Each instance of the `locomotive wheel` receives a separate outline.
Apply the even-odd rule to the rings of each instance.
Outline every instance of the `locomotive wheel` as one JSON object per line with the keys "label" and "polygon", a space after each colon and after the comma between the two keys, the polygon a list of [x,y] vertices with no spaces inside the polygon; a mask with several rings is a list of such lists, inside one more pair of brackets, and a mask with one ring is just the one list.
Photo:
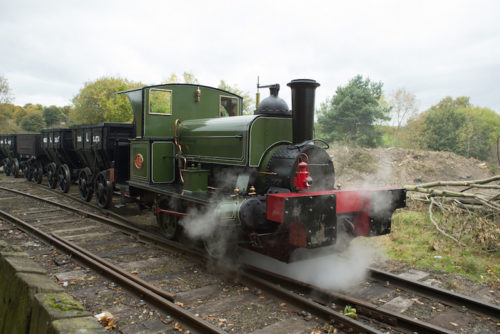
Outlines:
{"label": "locomotive wheel", "polygon": [[63,193],[67,193],[69,190],[71,181],[71,177],[70,173],[69,168],[65,163],[58,168],[57,173],[57,180],[59,187],[59,188]]}
{"label": "locomotive wheel", "polygon": [[237,246],[237,242],[235,236],[232,232],[235,232],[229,227],[222,228],[221,227],[212,232],[209,236],[203,238],[203,245],[208,255],[214,259],[219,260],[236,254],[235,250]]}
{"label": "locomotive wheel", "polygon": [[27,181],[31,181],[33,177],[33,170],[30,162],[28,161],[27,161],[23,163],[23,169],[22,167],[24,177]]}
{"label": "locomotive wheel", "polygon": [[91,182],[92,177],[92,173],[88,167],[84,167],[80,172],[78,181],[79,185],[79,192],[82,199],[88,202],[91,200],[93,193],[92,180]]}
{"label": "locomotive wheel", "polygon": [[35,183],[40,184],[42,183],[43,179],[43,168],[42,164],[38,161],[36,161],[33,165],[33,179]]}
{"label": "locomotive wheel", "polygon": [[13,177],[16,178],[19,176],[19,172],[20,168],[18,159],[16,158],[15,158],[11,160],[11,164],[10,166],[12,174]]}
{"label": "locomotive wheel", "polygon": [[104,172],[101,172],[97,175],[95,188],[96,190],[96,200],[99,207],[104,208],[108,208],[112,202],[113,190],[113,186],[111,182],[107,180]]}
{"label": "locomotive wheel", "polygon": [[[156,220],[159,226],[161,234],[166,238],[170,240],[176,240],[180,234],[181,230],[181,226],[179,222],[180,217],[163,212],[156,212]],[[169,209],[169,199],[164,199],[159,203],[159,208],[164,209]],[[175,208],[172,208],[172,210],[178,211],[180,205],[174,205]]]}
{"label": "locomotive wheel", "polygon": [[57,185],[57,176],[56,171],[57,173],[57,168],[56,164],[52,162],[52,163],[49,164],[47,168],[47,172],[48,184],[51,189],[55,189]]}
{"label": "locomotive wheel", "polygon": [[3,169],[6,176],[10,176],[11,173],[10,160],[11,159],[7,158],[5,160],[4,158],[3,165]]}

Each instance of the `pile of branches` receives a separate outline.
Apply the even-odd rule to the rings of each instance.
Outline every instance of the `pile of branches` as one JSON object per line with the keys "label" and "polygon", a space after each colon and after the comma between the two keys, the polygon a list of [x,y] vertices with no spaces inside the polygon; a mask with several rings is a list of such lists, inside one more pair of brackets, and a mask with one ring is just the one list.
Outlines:
{"label": "pile of branches", "polygon": [[462,246],[480,245],[486,251],[493,252],[500,249],[500,187],[499,183],[500,175],[486,179],[469,181],[439,181],[416,185],[408,185],[404,187],[409,193],[408,197],[413,200],[428,204],[428,210],[431,221],[439,232]]}

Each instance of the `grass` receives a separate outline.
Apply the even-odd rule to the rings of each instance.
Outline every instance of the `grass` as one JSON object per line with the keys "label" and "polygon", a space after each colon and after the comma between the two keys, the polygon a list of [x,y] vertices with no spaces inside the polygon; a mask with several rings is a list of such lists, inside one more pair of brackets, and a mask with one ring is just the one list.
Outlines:
{"label": "grass", "polygon": [[496,287],[500,288],[500,252],[486,252],[478,246],[463,247],[439,233],[431,223],[426,212],[413,209],[405,209],[397,212],[393,215],[392,232],[388,235],[381,237],[379,241],[384,245],[389,258],[405,262],[414,266],[434,270],[460,274],[476,282],[487,283]]}

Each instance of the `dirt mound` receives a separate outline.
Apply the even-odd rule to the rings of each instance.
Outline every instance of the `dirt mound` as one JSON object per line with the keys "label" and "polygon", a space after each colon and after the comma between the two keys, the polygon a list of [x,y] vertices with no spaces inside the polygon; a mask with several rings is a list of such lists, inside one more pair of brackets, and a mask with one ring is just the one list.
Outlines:
{"label": "dirt mound", "polygon": [[493,176],[485,162],[472,158],[468,158],[449,152],[439,152],[392,148],[380,148],[374,149],[352,148],[343,146],[333,148],[329,152],[333,158],[336,174],[336,183],[341,184],[343,189],[364,187],[383,186],[399,186],[422,183],[440,180],[470,180],[486,178]]}

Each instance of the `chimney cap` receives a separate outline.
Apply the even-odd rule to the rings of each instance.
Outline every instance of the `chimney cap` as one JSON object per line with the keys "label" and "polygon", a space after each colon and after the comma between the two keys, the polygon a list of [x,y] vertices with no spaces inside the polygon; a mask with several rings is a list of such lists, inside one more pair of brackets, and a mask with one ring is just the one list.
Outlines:
{"label": "chimney cap", "polygon": [[290,87],[303,86],[310,86],[315,88],[321,85],[313,79],[295,79],[293,80],[292,80],[286,85]]}

